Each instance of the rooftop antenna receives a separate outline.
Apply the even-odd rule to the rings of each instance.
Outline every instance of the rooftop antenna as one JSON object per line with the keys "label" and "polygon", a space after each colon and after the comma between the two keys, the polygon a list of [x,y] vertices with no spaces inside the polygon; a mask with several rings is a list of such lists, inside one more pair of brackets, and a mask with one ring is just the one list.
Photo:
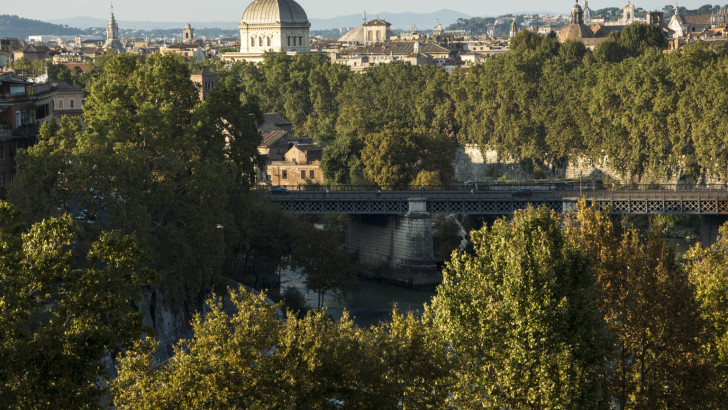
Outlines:
{"label": "rooftop antenna", "polygon": [[367,21],[366,11],[364,11],[363,14],[363,23],[366,23]]}

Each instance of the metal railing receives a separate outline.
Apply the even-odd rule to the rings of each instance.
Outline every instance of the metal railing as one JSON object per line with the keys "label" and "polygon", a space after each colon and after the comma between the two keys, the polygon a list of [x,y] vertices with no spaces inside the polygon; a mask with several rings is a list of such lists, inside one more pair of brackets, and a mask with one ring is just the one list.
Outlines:
{"label": "metal railing", "polygon": [[259,190],[277,190],[284,189],[290,192],[317,192],[326,191],[333,192],[342,191],[353,192],[357,191],[382,192],[427,192],[431,191],[440,192],[485,192],[492,191],[509,192],[523,190],[530,190],[534,192],[551,191],[565,191],[569,192],[588,191],[618,192],[625,191],[728,191],[728,184],[697,184],[689,183],[667,184],[604,184],[600,181],[587,180],[583,181],[575,180],[566,180],[562,181],[529,181],[507,182],[477,182],[461,184],[437,185],[415,185],[393,188],[385,188],[374,185],[348,185],[326,184],[302,185],[257,186]]}

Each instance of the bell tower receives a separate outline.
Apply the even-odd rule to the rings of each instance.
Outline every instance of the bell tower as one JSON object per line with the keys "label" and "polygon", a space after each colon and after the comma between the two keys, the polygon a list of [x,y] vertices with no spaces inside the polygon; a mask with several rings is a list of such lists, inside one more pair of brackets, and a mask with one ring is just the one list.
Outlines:
{"label": "bell tower", "polygon": [[184,30],[183,31],[183,43],[189,43],[193,42],[194,36],[194,29],[192,29],[190,23],[187,23]]}

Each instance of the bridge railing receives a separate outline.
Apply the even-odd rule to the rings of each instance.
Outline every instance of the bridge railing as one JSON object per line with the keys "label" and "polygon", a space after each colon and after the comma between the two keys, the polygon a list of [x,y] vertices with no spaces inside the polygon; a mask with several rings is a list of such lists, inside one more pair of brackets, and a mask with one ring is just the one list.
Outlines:
{"label": "bridge railing", "polygon": [[420,191],[473,192],[481,191],[512,192],[522,190],[530,190],[534,192],[549,191],[571,191],[575,192],[584,191],[690,191],[728,191],[728,184],[616,184],[604,184],[600,181],[587,180],[585,181],[571,180],[563,181],[531,181],[509,182],[470,182],[462,184],[408,186],[388,189],[373,185],[345,185],[329,184],[301,185],[259,186],[259,190],[266,190],[314,192],[335,192],[339,191],[354,192],[408,192],[412,193]]}

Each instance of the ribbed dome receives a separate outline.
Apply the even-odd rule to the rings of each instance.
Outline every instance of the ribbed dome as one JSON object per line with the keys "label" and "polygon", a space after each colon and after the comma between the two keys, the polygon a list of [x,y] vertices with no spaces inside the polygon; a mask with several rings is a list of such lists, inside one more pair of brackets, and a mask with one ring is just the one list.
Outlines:
{"label": "ribbed dome", "polygon": [[578,40],[586,38],[590,38],[594,37],[594,34],[590,28],[584,24],[570,24],[562,30],[559,36],[559,41],[564,42],[568,40]]}
{"label": "ribbed dome", "polygon": [[243,24],[269,24],[273,23],[288,24],[308,24],[307,15],[301,6],[293,0],[254,0],[247,8],[243,14],[242,21]]}

